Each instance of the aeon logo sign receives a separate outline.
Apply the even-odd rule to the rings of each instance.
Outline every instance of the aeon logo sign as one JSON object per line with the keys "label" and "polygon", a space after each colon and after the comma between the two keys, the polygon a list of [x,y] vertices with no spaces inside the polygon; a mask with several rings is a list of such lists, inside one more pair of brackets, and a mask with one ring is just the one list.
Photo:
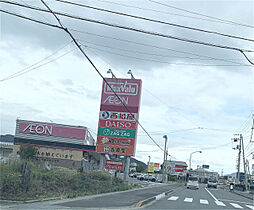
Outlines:
{"label": "aeon logo sign", "polygon": [[117,93],[119,95],[129,95],[129,96],[133,95],[137,95],[138,93],[138,84],[136,83],[129,83],[126,81],[124,82],[108,82],[110,86],[109,88],[109,86],[105,84],[104,89],[104,93],[107,94],[114,94],[112,90],[113,89],[115,93]]}
{"label": "aeon logo sign", "polygon": [[30,131],[28,132],[32,134],[47,135],[52,135],[53,127],[51,126],[39,124],[28,124],[23,130],[24,134],[25,133],[28,131]]}

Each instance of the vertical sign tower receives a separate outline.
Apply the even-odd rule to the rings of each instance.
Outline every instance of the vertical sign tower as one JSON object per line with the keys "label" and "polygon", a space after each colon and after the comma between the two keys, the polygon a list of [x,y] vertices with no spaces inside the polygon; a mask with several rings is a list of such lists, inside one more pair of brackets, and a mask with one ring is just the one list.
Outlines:
{"label": "vertical sign tower", "polygon": [[[102,87],[101,104],[100,109],[98,130],[96,152],[106,154],[110,153],[111,154],[129,156],[134,156],[136,147],[137,127],[137,123],[135,119],[139,119],[139,112],[141,91],[142,81],[138,79],[126,79],[110,78],[106,78],[107,84],[104,80]],[[116,93],[119,97],[119,98],[114,94]],[[112,88],[114,91],[113,93]]]}

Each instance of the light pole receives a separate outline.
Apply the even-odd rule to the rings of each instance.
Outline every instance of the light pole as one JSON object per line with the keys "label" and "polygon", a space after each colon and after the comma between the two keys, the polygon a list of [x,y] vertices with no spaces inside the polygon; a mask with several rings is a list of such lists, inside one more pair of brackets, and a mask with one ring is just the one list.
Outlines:
{"label": "light pole", "polygon": [[149,160],[148,161],[147,172],[149,172],[149,168],[151,156],[148,156]]}
{"label": "light pole", "polygon": [[195,151],[191,153],[190,152],[189,165],[189,170],[191,170],[191,162],[192,154],[197,153],[202,153],[202,151]]}
{"label": "light pole", "polygon": [[167,172],[166,167],[167,169],[166,165],[167,165],[166,161],[167,155],[167,147],[166,149],[167,143],[167,135],[164,135],[163,137],[165,140],[164,152],[163,165],[163,182],[167,182],[167,175],[166,177]]}

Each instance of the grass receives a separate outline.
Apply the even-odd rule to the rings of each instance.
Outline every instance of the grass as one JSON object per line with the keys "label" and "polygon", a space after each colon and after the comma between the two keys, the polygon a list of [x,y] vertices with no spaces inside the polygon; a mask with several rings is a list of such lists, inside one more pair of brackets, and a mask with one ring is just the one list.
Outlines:
{"label": "grass", "polygon": [[113,178],[107,173],[103,171],[95,171],[85,174],[81,174],[77,171],[61,167],[55,167],[48,171],[31,161],[27,162],[27,171],[22,170],[22,167],[25,162],[21,160],[15,160],[4,163],[0,163],[0,199],[5,200],[25,201],[28,200],[38,200],[47,198],[62,197],[73,198],[79,196],[90,195],[109,192],[120,191],[136,188],[136,185],[132,186],[125,184],[123,180],[119,178]]}

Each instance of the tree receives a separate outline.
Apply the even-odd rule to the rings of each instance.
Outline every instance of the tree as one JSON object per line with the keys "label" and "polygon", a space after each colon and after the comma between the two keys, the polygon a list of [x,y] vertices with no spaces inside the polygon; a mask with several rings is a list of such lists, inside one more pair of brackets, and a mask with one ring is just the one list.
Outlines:
{"label": "tree", "polygon": [[141,164],[139,164],[138,166],[137,164],[136,171],[140,173],[140,172],[144,172],[146,170],[146,166]]}
{"label": "tree", "polygon": [[28,160],[34,160],[38,150],[36,147],[30,146],[21,145],[20,148],[20,150],[16,153],[19,154],[21,159]]}

